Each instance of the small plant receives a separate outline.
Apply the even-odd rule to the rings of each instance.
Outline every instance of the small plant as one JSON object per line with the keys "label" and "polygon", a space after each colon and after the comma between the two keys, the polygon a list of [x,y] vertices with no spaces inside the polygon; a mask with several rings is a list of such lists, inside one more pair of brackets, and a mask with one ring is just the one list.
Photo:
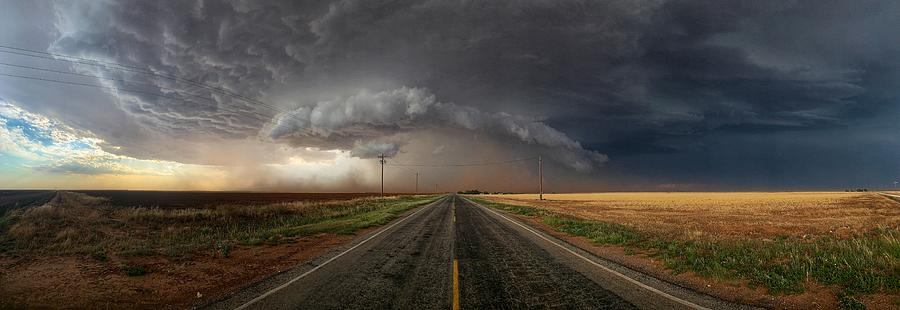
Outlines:
{"label": "small plant", "polygon": [[262,240],[259,238],[253,237],[249,237],[251,238],[246,239],[244,243],[249,246],[253,246],[262,244],[263,240]]}
{"label": "small plant", "polygon": [[217,254],[224,258],[228,258],[230,253],[231,247],[229,243],[221,241],[216,241],[215,249]]}
{"label": "small plant", "polygon": [[141,244],[128,249],[123,250],[119,252],[120,255],[125,256],[150,256],[156,253],[149,247],[147,245]]}
{"label": "small plant", "polygon": [[855,310],[859,310],[866,309],[866,306],[858,300],[852,296],[845,293],[841,293],[837,296],[840,309]]}
{"label": "small plant", "polygon": [[168,257],[175,258],[184,257],[185,253],[181,248],[175,245],[171,245],[167,247],[166,246],[165,253]]}
{"label": "small plant", "polygon": [[107,255],[105,251],[101,249],[91,252],[90,256],[92,259],[103,262],[107,261],[108,259]]}
{"label": "small plant", "polygon": [[146,267],[139,265],[125,265],[122,269],[127,276],[141,276],[146,274],[147,272]]}

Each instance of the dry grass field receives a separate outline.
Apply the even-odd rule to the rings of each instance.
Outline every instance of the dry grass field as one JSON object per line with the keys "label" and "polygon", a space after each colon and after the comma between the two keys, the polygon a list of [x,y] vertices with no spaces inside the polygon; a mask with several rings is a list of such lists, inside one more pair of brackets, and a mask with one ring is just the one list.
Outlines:
{"label": "dry grass field", "polygon": [[699,192],[689,193],[634,192],[630,193],[546,194],[541,202],[536,195],[481,195],[472,197],[485,205],[523,216],[556,233],[587,240],[594,245],[625,253],[623,261],[648,266],[652,272],[679,278],[693,288],[728,299],[772,308],[789,309],[805,308],[888,309],[900,308],[900,200],[876,193],[861,192]]}
{"label": "dry grass field", "polygon": [[678,234],[687,237],[752,237],[756,238],[801,237],[828,235],[847,238],[865,233],[879,226],[897,228],[900,224],[900,207],[898,203],[875,193],[839,192],[682,192],[674,193],[652,192],[628,192],[624,193],[555,194],[544,194],[545,201],[539,201],[536,195],[527,194],[489,196],[492,200],[513,204],[534,206],[587,219],[610,221],[627,225],[646,231]]}
{"label": "dry grass field", "polygon": [[[285,202],[271,202],[264,200],[259,204],[235,204],[234,201],[254,201],[261,193],[209,195],[199,207],[138,207],[118,205],[114,199],[71,192],[57,192],[41,205],[0,210],[0,309],[37,308],[192,308],[214,300],[236,289],[315,257],[333,247],[351,241],[354,233],[385,224],[410,209],[435,200],[437,196],[358,197],[367,195],[345,194],[343,201],[338,194],[328,196],[299,194],[285,195],[292,199],[318,198]],[[163,198],[184,200],[185,194],[158,192],[159,201],[167,203]]]}

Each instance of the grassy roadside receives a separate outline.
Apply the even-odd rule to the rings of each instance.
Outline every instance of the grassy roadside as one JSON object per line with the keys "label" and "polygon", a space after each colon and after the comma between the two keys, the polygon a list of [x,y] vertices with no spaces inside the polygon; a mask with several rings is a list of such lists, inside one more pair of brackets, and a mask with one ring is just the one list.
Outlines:
{"label": "grassy roadside", "polygon": [[356,199],[337,202],[309,202],[283,203],[255,206],[227,205],[204,209],[184,209],[122,208],[108,205],[106,200],[81,194],[64,192],[43,206],[9,211],[0,216],[0,254],[8,256],[49,255],[87,255],[96,260],[105,260],[108,255],[127,256],[141,256],[162,255],[181,258],[209,251],[218,256],[227,257],[231,247],[237,244],[254,245],[290,242],[292,237],[322,233],[350,234],[358,230],[387,223],[406,210],[435,201],[439,196],[412,196]]}
{"label": "grassy roadside", "polygon": [[764,287],[774,294],[791,294],[802,293],[808,280],[821,284],[837,286],[842,290],[838,297],[842,307],[857,308],[863,306],[854,297],[862,294],[881,293],[900,294],[900,234],[897,230],[880,227],[856,238],[844,239],[832,237],[802,238],[778,238],[771,240],[728,238],[703,238],[690,240],[669,235],[653,234],[615,223],[583,219],[538,208],[506,204],[475,198],[471,198],[483,205],[508,212],[536,218],[559,232],[588,238],[598,245],[614,245],[633,250],[642,250],[661,260],[667,268],[677,273],[691,271],[701,276],[725,281],[744,280],[754,287]]}

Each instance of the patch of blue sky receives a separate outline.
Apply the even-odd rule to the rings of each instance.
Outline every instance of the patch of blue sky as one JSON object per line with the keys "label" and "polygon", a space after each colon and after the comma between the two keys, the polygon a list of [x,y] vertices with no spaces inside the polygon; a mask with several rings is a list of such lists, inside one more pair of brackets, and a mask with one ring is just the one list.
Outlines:
{"label": "patch of blue sky", "polygon": [[32,163],[32,161],[12,155],[13,154],[6,153],[0,150],[0,174],[13,172],[14,171],[21,171],[28,164]]}
{"label": "patch of blue sky", "polygon": [[33,141],[45,146],[53,145],[54,141],[49,131],[35,126],[23,119],[5,119],[4,125],[7,129],[12,130],[18,129],[22,131],[23,136],[31,141]]}
{"label": "patch of blue sky", "polygon": [[55,120],[23,110],[14,105],[0,100],[0,180],[4,176],[23,176],[36,173],[93,175],[114,174],[166,176],[176,174],[184,166],[175,162],[137,159],[108,153],[100,147],[102,140],[90,137],[90,133],[77,131]]}
{"label": "patch of blue sky", "polygon": [[68,147],[74,150],[84,150],[97,148],[91,143],[87,142],[83,140],[73,140],[68,142]]}

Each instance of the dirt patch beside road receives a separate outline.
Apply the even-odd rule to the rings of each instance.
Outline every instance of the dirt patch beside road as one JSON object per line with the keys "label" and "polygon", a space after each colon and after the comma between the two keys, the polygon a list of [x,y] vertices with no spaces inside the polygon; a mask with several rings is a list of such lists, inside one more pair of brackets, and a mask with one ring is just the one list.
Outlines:
{"label": "dirt patch beside road", "polygon": [[[110,257],[104,262],[81,256],[4,258],[0,259],[0,306],[19,306],[59,308],[168,308],[181,309],[201,305],[217,299],[242,287],[311,259],[334,247],[342,245],[352,240],[356,236],[325,233],[313,236],[297,237],[293,242],[275,245],[241,246],[234,248],[228,258],[217,257],[211,253],[200,253],[190,259],[174,259],[158,256],[136,257]],[[123,271],[123,266],[139,266],[145,268],[146,275],[128,276]]]}
{"label": "dirt patch beside road", "polygon": [[402,196],[379,198],[361,198],[339,201],[279,203],[267,205],[218,205],[213,207],[172,209],[125,207],[113,204],[106,198],[68,192],[60,192],[45,205],[13,209],[0,214],[0,308],[105,308],[186,308],[206,303],[261,279],[311,259],[327,249],[347,243],[357,235],[386,224],[409,210],[436,200],[437,196]]}

